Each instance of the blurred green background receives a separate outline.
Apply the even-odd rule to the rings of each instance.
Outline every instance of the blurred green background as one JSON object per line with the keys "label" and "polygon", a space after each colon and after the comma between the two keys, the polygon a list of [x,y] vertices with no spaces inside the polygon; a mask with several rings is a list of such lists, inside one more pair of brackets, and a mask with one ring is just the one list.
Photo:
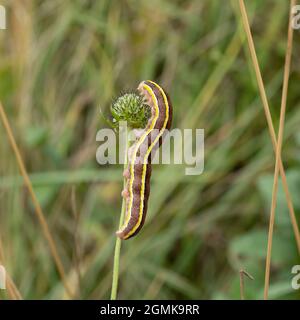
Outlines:
{"label": "blurred green background", "polygon": [[[184,176],[184,168],[171,165],[154,167],[148,215],[145,226],[140,235],[122,244],[119,299],[240,299],[239,271],[242,267],[254,277],[253,281],[245,279],[245,296],[250,299],[262,299],[263,292],[268,223],[273,181],[274,155],[240,18],[237,1],[199,0],[150,1],[70,0],[60,1],[9,0],[0,2],[7,7],[8,29],[0,32],[0,97],[9,118],[36,193],[41,204],[65,268],[68,283],[81,299],[107,299],[110,295],[115,237],[121,206],[122,166],[98,166],[95,157],[97,147],[96,132],[107,125],[100,114],[100,108],[107,115],[112,100],[122,92],[135,89],[141,80],[152,79],[163,85],[171,96],[174,107],[174,128],[205,128],[205,171],[200,176]],[[24,186],[4,128],[0,122],[0,236],[3,249],[5,266],[25,299],[60,299],[66,296],[27,190]],[[289,7],[288,1],[257,1],[246,1],[276,131],[278,126]],[[291,269],[299,260],[283,191],[280,185],[271,270],[270,299],[298,299],[300,292],[291,288]],[[300,134],[299,129],[300,33],[296,30],[295,35],[283,150],[283,159],[298,219],[300,208]],[[1,291],[0,298],[7,299],[6,291]]]}

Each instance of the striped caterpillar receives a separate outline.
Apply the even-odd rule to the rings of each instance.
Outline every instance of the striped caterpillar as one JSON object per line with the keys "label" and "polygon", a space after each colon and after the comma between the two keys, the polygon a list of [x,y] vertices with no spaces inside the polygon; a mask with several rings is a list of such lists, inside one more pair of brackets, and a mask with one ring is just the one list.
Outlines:
{"label": "striped caterpillar", "polygon": [[144,98],[146,102],[150,107],[151,111],[151,116],[144,130],[135,130],[135,141],[128,151],[128,167],[124,170],[123,175],[126,180],[125,188],[122,192],[122,196],[125,198],[126,206],[125,220],[123,226],[116,233],[118,237],[124,240],[128,239],[136,235],[141,229],[145,221],[150,191],[151,163],[151,159],[156,151],[162,143],[163,139],[163,135],[166,129],[170,129],[172,121],[172,108],[170,100],[167,94],[159,85],[152,81],[148,80],[140,83],[138,87],[138,91]]}

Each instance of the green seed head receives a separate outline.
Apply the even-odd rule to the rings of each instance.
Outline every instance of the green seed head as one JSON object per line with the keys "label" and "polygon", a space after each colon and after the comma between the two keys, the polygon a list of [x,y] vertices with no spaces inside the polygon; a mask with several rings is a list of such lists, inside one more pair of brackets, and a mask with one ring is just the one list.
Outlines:
{"label": "green seed head", "polygon": [[134,93],[127,93],[120,97],[113,103],[111,107],[111,111],[113,118],[114,123],[117,124],[121,121],[127,121],[128,127],[133,128],[145,128],[149,119],[151,115],[151,111],[149,106],[144,102],[142,97]]}

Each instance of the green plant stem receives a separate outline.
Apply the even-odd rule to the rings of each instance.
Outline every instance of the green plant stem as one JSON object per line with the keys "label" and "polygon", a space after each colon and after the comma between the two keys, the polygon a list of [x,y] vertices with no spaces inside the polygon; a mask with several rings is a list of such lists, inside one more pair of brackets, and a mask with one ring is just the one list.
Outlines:
{"label": "green plant stem", "polygon": [[[116,240],[114,256],[113,275],[112,279],[111,300],[115,300],[117,299],[117,295],[119,276],[120,256],[122,239],[121,241],[121,239],[117,237]],[[119,223],[119,228],[121,228],[123,224],[125,216],[126,207],[126,203],[124,198],[123,198],[121,211]],[[129,145],[129,140],[127,135],[125,153],[124,167],[124,171],[127,167],[127,153]],[[124,177],[123,184],[123,189],[125,188],[126,184],[126,180]]]}

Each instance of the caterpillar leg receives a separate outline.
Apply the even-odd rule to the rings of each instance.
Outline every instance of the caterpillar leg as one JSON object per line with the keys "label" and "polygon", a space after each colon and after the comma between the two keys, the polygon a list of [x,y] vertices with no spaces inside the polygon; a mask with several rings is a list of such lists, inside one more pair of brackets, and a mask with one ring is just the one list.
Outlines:
{"label": "caterpillar leg", "polygon": [[125,197],[125,199],[129,198],[130,195],[128,190],[126,189],[124,189],[121,194],[124,199]]}
{"label": "caterpillar leg", "polygon": [[131,178],[130,177],[130,173],[129,169],[125,169],[123,172],[123,177],[127,179]]}

